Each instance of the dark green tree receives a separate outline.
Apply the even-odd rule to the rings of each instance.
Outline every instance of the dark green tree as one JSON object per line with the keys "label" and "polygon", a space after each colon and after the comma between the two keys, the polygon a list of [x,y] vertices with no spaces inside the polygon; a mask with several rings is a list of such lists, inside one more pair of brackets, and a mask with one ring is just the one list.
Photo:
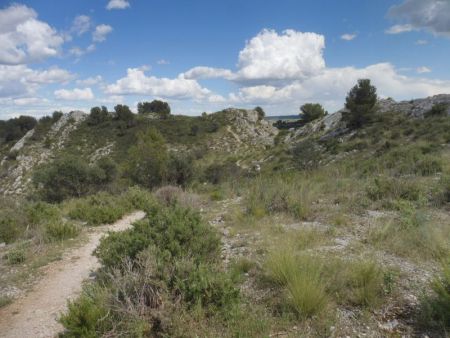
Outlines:
{"label": "dark green tree", "polygon": [[109,114],[106,107],[102,105],[101,109],[100,107],[95,107],[91,108],[89,117],[88,118],[87,123],[91,125],[97,125],[102,123],[108,120],[109,116]]}
{"label": "dark green tree", "polygon": [[320,104],[316,103],[306,103],[300,107],[302,120],[307,123],[325,116],[328,114],[326,110]]}
{"label": "dark green tree", "polygon": [[168,103],[160,100],[154,100],[151,102],[141,102],[137,104],[138,112],[139,114],[152,113],[159,115],[159,117],[164,119],[169,117],[171,111],[170,107]]}
{"label": "dark green tree", "polygon": [[258,119],[260,120],[264,119],[264,118],[266,115],[264,109],[259,106],[258,106],[254,108],[255,112],[256,110],[258,114]]}
{"label": "dark green tree", "polygon": [[375,112],[377,98],[376,87],[372,85],[370,79],[360,79],[357,84],[351,89],[346,98],[346,107],[348,111],[343,113],[342,119],[346,122],[348,127],[354,129],[360,128],[371,121]]}
{"label": "dark green tree", "polygon": [[129,157],[127,171],[130,178],[136,183],[149,188],[156,187],[165,181],[167,176],[168,160],[169,160],[166,143],[162,135],[154,128],[138,133],[136,142],[128,151]]}
{"label": "dark green tree", "polygon": [[128,106],[126,105],[119,104],[114,107],[115,113],[115,118],[118,120],[123,122],[123,128],[128,128],[133,126],[134,124],[134,115]]}

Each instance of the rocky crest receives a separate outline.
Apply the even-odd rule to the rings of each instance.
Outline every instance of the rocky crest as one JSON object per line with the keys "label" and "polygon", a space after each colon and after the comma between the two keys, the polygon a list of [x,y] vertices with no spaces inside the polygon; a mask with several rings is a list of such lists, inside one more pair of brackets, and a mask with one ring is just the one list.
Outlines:
{"label": "rocky crest", "polygon": [[432,107],[436,104],[447,104],[447,114],[450,114],[450,94],[442,94],[420,99],[416,99],[414,100],[397,102],[391,98],[379,100],[378,105],[379,111],[382,112],[394,111],[403,113],[409,116],[418,118],[422,118],[426,112],[430,111]]}

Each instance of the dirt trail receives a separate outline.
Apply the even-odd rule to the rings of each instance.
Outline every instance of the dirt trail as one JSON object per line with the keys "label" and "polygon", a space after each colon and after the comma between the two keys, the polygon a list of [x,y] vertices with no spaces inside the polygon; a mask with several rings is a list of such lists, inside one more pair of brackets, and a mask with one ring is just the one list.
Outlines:
{"label": "dirt trail", "polygon": [[45,275],[28,294],[7,307],[0,309],[0,337],[30,337],[53,337],[64,328],[57,321],[58,316],[66,309],[67,300],[75,298],[81,290],[83,280],[89,277],[90,272],[99,267],[98,259],[90,254],[98,245],[101,238],[108,231],[122,231],[130,227],[133,222],[143,218],[145,214],[139,211],[125,217],[114,224],[95,228],[93,232],[89,234],[89,239],[87,243],[66,253],[61,260],[47,266]]}

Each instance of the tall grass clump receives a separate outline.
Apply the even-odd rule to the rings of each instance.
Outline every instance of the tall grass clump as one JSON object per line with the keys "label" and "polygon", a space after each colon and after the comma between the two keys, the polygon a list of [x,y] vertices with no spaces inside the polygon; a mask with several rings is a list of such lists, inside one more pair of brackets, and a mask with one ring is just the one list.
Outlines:
{"label": "tall grass clump", "polygon": [[288,175],[284,176],[273,176],[262,178],[258,178],[251,182],[245,200],[245,205],[248,213],[257,218],[263,217],[265,215],[280,213],[287,213],[299,219],[306,219],[312,214],[312,206],[316,192],[314,186],[308,182],[308,180],[296,175]]}
{"label": "tall grass clump", "polygon": [[297,256],[288,248],[280,248],[279,250],[275,250],[270,253],[266,261],[265,268],[268,278],[284,290],[286,297],[285,301],[288,305],[300,317],[307,318],[319,313],[323,310],[329,301],[326,291],[326,285],[322,277],[322,265],[320,261],[309,256]]}
{"label": "tall grass clump", "polygon": [[448,253],[449,246],[446,240],[450,233],[450,227],[442,223],[435,222],[424,211],[415,209],[411,204],[404,203],[400,205],[400,212],[398,216],[390,219],[381,219],[379,226],[372,230],[369,236],[369,241],[377,246],[382,248],[387,251],[405,257],[410,257],[418,259],[440,259]]}
{"label": "tall grass clump", "polygon": [[450,262],[448,259],[443,265],[443,269],[442,274],[437,276],[432,280],[431,285],[432,292],[425,295],[422,299],[421,313],[422,321],[425,326],[437,328],[447,332],[450,330]]}
{"label": "tall grass clump", "polygon": [[44,225],[45,233],[45,240],[48,242],[62,241],[68,239],[75,238],[80,232],[80,228],[76,225],[69,221],[57,220],[59,221],[50,221]]}

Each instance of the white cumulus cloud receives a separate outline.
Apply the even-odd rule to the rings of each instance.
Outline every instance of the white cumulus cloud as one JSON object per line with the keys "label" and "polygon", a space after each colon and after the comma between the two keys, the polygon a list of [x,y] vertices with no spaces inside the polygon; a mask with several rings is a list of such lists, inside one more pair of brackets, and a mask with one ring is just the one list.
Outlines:
{"label": "white cumulus cloud", "polygon": [[139,68],[129,68],[127,71],[127,76],[118,80],[113,84],[107,85],[105,92],[111,95],[131,95],[135,94],[143,95],[158,96],[167,98],[190,99],[198,99],[205,98],[212,93],[208,89],[202,88],[197,81],[185,78],[181,76],[173,79],[165,78],[160,78],[153,76],[149,76],[145,75],[145,69]]}
{"label": "white cumulus cloud", "polygon": [[106,40],[106,36],[113,31],[113,29],[110,25],[103,24],[96,26],[96,27],[92,35],[93,41],[97,42],[101,42],[105,40]]}
{"label": "white cumulus cloud", "polygon": [[130,5],[128,1],[124,0],[110,0],[108,3],[106,8],[109,10],[116,9],[125,9],[129,7]]}
{"label": "white cumulus cloud", "polygon": [[90,87],[82,89],[76,88],[70,90],[66,89],[61,89],[54,91],[54,94],[56,98],[63,100],[77,101],[78,100],[90,100],[94,99],[94,95]]}
{"label": "white cumulus cloud", "polygon": [[323,35],[308,32],[304,33],[293,30],[286,30],[279,34],[273,30],[264,30],[248,41],[244,49],[239,54],[237,78],[243,81],[261,81],[284,80],[308,77],[321,71],[325,66],[325,62],[323,58],[323,50],[325,46],[325,40]]}
{"label": "white cumulus cloud", "polygon": [[58,55],[60,47],[64,41],[63,37],[54,29],[44,22],[37,19],[37,14],[33,9],[23,5],[14,4],[4,9],[0,10],[0,64],[15,65],[28,63],[42,60],[46,58]]}

